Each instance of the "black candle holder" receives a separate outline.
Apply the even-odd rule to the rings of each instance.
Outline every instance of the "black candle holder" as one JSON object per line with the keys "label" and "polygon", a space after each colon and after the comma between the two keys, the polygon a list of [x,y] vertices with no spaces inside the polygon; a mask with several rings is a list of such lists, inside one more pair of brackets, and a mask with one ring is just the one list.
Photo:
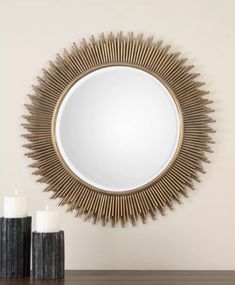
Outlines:
{"label": "black candle holder", "polygon": [[31,240],[31,227],[32,219],[31,217],[17,218],[6,218],[2,217],[0,220],[0,277],[23,277],[30,276],[30,262]]}
{"label": "black candle holder", "polygon": [[32,251],[32,277],[35,279],[60,279],[64,278],[64,230],[59,232],[51,233],[43,233],[33,232]]}

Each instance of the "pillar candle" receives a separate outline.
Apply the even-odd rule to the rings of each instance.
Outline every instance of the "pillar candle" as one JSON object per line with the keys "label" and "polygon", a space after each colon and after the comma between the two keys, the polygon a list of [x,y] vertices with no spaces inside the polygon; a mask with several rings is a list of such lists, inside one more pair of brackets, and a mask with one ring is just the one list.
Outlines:
{"label": "pillar candle", "polygon": [[57,211],[52,211],[48,210],[48,206],[45,211],[37,211],[36,230],[36,232],[41,233],[55,232],[59,232],[60,231],[59,220],[59,216]]}
{"label": "pillar candle", "polygon": [[15,192],[15,196],[12,196],[4,197],[4,218],[22,218],[27,216],[27,208],[26,197],[22,196],[18,196],[18,192],[16,190]]}

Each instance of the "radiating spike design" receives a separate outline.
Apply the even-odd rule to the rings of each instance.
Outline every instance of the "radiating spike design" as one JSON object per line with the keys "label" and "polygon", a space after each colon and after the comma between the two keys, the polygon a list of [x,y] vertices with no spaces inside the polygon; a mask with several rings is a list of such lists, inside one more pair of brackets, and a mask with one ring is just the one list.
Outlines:
{"label": "radiating spike design", "polygon": [[[140,217],[145,224],[148,214],[155,219],[158,211],[164,215],[166,207],[173,208],[172,203],[174,199],[180,203],[181,194],[187,197],[187,187],[194,189],[193,180],[199,181],[198,172],[204,173],[202,162],[209,162],[204,152],[212,152],[209,145],[214,143],[209,135],[214,130],[208,125],[215,121],[207,114],[214,111],[207,106],[213,102],[204,98],[207,93],[201,89],[202,83],[195,81],[199,74],[191,72],[193,66],[185,65],[186,59],[180,58],[180,53],[170,53],[170,46],[163,46],[161,41],[155,42],[150,38],[145,40],[142,35],[135,36],[131,33],[127,35],[120,33],[116,36],[111,33],[107,36],[101,34],[98,40],[93,35],[89,41],[83,39],[80,45],[73,44],[71,51],[64,50],[63,55],[57,55],[55,62],[49,62],[48,70],[44,69],[42,78],[38,77],[38,85],[33,87],[35,95],[30,96],[31,104],[25,104],[28,114],[23,117],[26,122],[22,125],[28,132],[22,136],[30,142],[24,145],[30,151],[26,155],[35,160],[29,167],[38,169],[33,173],[40,176],[38,181],[49,184],[45,191],[53,191],[51,198],[60,198],[60,205],[68,204],[68,211],[76,211],[76,216],[84,214],[86,220],[93,218],[94,223],[102,219],[104,225],[110,221],[115,225],[120,221],[124,226],[130,220],[134,226]],[[57,154],[53,141],[52,126],[55,109],[59,100],[71,83],[83,75],[100,68],[114,65],[125,65],[142,69],[156,76],[171,89],[179,105],[183,120],[183,141],[175,159],[163,174],[143,188],[129,192],[112,193],[96,190],[84,184],[68,171],[61,162]]]}

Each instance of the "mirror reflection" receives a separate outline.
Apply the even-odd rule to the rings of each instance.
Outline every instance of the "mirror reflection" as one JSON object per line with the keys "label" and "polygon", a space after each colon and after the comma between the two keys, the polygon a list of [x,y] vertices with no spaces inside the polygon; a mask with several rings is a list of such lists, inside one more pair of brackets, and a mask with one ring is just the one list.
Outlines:
{"label": "mirror reflection", "polygon": [[114,66],[103,68],[88,74],[75,83],[64,97],[57,114],[55,126],[55,138],[58,150],[65,163],[72,172],[86,183],[103,190],[112,191],[126,191],[138,188],[148,183],[159,176],[165,170],[172,160],[177,150],[181,135],[180,115],[175,101],[168,89],[156,78],[147,72],[136,68],[124,66]]}

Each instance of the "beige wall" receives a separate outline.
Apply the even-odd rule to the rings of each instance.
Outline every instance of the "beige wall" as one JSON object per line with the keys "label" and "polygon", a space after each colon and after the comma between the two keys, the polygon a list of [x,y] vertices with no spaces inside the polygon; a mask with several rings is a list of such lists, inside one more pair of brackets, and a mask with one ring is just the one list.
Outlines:
{"label": "beige wall", "polygon": [[[60,211],[62,227],[66,234],[66,268],[71,269],[235,269],[235,224],[234,220],[235,210],[235,141],[235,97],[234,84],[235,34],[234,30],[235,22],[235,1],[223,0],[171,0],[116,0],[73,0],[0,0],[0,33],[1,37],[0,50],[0,128],[1,132],[0,143],[0,210],[2,215],[2,200],[4,195],[12,194],[15,188],[27,195],[29,203],[29,213],[35,217],[36,210],[44,208],[46,204]],[[201,72],[201,80],[207,82],[206,88],[211,91],[210,97],[215,101],[216,117],[215,153],[210,156],[212,163],[206,166],[207,174],[201,177],[202,182],[196,185],[196,191],[190,191],[190,199],[183,199],[183,205],[175,204],[175,212],[168,211],[165,217],[159,217],[158,221],[149,220],[147,225],[139,224],[135,227],[119,228],[103,227],[82,221],[65,212],[65,208],[57,208],[58,201],[48,201],[49,195],[42,192],[43,186],[35,182],[36,178],[32,176],[27,166],[29,162],[24,156],[24,150],[21,146],[25,141],[19,136],[23,131],[21,127],[21,116],[25,111],[23,104],[27,101],[26,94],[32,92],[31,85],[40,71],[56,53],[64,47],[69,48],[71,43],[94,33],[120,30],[140,32],[160,38],[173,45],[173,50],[182,51],[183,55],[190,58],[189,63],[198,66],[195,70]]]}

